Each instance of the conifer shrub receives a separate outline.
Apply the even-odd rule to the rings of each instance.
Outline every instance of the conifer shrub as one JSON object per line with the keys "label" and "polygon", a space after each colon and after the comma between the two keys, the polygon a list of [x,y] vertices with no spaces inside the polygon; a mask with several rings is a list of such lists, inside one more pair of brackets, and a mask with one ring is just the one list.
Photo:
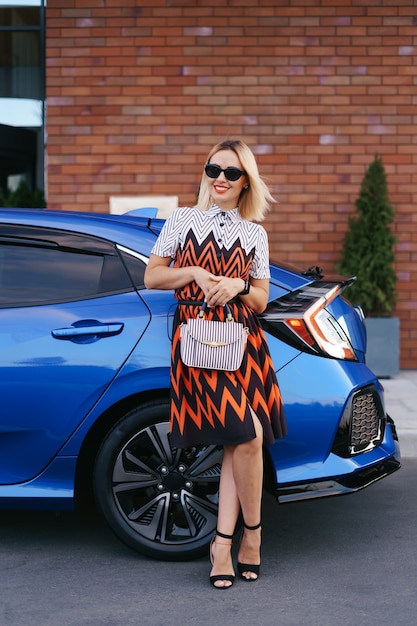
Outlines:
{"label": "conifer shrub", "polygon": [[362,181],[359,196],[355,203],[358,214],[349,219],[348,229],[344,239],[341,257],[336,267],[338,272],[344,275],[356,276],[357,280],[346,290],[346,296],[352,304],[360,304],[366,316],[377,317],[386,317],[391,315],[396,303],[396,275],[393,267],[395,238],[392,233],[390,226],[394,218],[394,209],[389,201],[387,183],[385,170],[380,156],[376,154],[374,160],[368,167]]}

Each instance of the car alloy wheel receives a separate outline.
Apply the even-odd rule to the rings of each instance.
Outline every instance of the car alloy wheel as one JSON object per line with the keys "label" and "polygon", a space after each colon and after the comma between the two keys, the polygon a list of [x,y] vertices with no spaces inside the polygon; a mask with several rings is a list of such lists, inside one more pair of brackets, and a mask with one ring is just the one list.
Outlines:
{"label": "car alloy wheel", "polygon": [[218,486],[222,457],[222,449],[212,446],[205,446],[183,449],[171,448],[167,416],[169,412],[169,400],[147,402],[125,415],[111,430],[103,442],[96,459],[94,474],[94,491],[99,507],[110,526],[119,538],[132,548],[151,557],[167,560],[184,560],[199,557],[207,551],[207,546],[216,528],[218,500]]}

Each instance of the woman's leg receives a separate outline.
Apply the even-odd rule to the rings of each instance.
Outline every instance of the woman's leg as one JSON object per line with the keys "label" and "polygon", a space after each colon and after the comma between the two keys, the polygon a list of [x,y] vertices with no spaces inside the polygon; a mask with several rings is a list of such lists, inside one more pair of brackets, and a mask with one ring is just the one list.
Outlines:
{"label": "woman's leg", "polygon": [[236,525],[240,509],[240,505],[237,492],[233,471],[233,459],[236,446],[225,446],[220,478],[219,491],[218,525],[218,529],[227,534],[232,534],[235,530]]}
{"label": "woman's leg", "polygon": [[[233,475],[244,522],[248,526],[257,526],[261,519],[261,505],[263,482],[263,455],[262,451],[263,439],[263,429],[257,417],[253,414],[256,438],[238,446],[234,449],[233,460]],[[242,541],[239,550],[238,559],[240,563],[260,564],[261,528],[254,530],[244,529]],[[259,576],[253,572],[244,572],[243,577],[255,579]]]}
{"label": "woman's leg", "polygon": [[[219,493],[219,502],[217,528],[222,533],[229,535],[233,535],[239,513],[240,507],[233,475],[233,452],[236,447],[228,446],[224,448],[224,454],[220,478]],[[213,566],[211,572],[211,576],[234,573],[231,552],[231,543],[224,539],[216,537],[215,543],[212,549]],[[226,587],[232,584],[228,581],[221,581],[215,581],[214,586],[219,587]]]}
{"label": "woman's leg", "polygon": [[[248,526],[254,526],[260,522],[263,478],[263,457],[262,453],[263,435],[263,429],[256,415],[252,411],[256,436],[253,440],[237,446],[229,446],[224,448],[224,455],[220,479],[218,520],[217,527],[220,532],[233,535],[240,509],[242,510],[243,519]],[[245,532],[239,551],[239,561],[244,563],[260,564],[260,530]],[[213,558],[214,562],[211,575],[226,574],[233,574],[233,568],[230,549],[226,542],[216,544],[213,551]],[[231,583],[219,581],[215,586],[229,586]],[[243,573],[248,578],[257,578],[253,572]]]}

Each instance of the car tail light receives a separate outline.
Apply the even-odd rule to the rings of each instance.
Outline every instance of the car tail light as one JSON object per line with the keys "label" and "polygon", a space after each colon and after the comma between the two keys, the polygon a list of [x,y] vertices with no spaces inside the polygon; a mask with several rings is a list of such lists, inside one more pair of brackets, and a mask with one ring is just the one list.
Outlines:
{"label": "car tail light", "polygon": [[269,304],[267,309],[261,317],[261,323],[265,330],[270,333],[302,350],[323,356],[346,360],[358,360],[347,334],[338,321],[331,313],[328,308],[330,304],[353,281],[349,279],[348,281],[336,282],[328,281],[324,282],[318,281],[280,298]]}
{"label": "car tail light", "polygon": [[302,319],[296,319],[290,318],[284,322],[308,345],[312,347],[316,345],[320,347],[321,351],[335,358],[350,360],[356,360],[356,356],[347,336],[335,318],[326,310],[326,306],[342,291],[338,285],[331,290],[327,294],[316,301],[305,311]]}

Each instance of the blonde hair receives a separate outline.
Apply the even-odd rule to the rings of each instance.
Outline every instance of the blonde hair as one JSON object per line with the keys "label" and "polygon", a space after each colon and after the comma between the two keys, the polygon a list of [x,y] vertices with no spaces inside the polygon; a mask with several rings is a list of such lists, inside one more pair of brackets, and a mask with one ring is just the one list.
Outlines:
{"label": "blonde hair", "polygon": [[[276,202],[265,183],[259,175],[258,167],[253,153],[249,147],[243,142],[239,140],[225,140],[212,148],[208,155],[206,163],[210,163],[213,156],[218,152],[224,150],[231,150],[236,154],[247,177],[249,185],[247,189],[243,189],[239,199],[238,208],[241,217],[250,221],[262,221],[271,204]],[[210,184],[206,174],[203,171],[196,208],[203,210],[208,210],[213,203],[210,193]]]}

